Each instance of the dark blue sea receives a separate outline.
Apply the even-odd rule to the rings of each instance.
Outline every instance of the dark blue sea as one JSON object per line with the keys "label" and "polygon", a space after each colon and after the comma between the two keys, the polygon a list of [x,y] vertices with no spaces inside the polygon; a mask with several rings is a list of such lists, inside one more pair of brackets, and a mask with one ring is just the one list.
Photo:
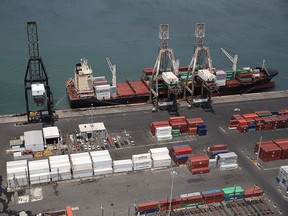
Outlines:
{"label": "dark blue sea", "polygon": [[185,66],[189,64],[193,54],[194,32],[195,24],[200,22],[206,24],[206,37],[205,44],[210,48],[213,67],[229,67],[233,65],[220,50],[221,47],[225,49],[232,55],[239,54],[238,67],[254,67],[262,64],[262,60],[266,59],[266,67],[279,69],[279,75],[274,79],[277,83],[276,91],[287,89],[288,75],[288,0],[282,0],[216,0],[121,0],[52,0],[48,1],[36,0],[1,0],[0,7],[0,65],[1,69],[0,90],[1,97],[0,108],[0,114],[21,113],[25,112],[24,78],[29,57],[28,52],[26,26],[27,21],[37,21],[40,53],[44,62],[55,101],[56,109],[64,109],[69,108],[68,102],[65,96],[65,84],[68,78],[72,77],[75,64],[79,62],[81,58],[87,58],[94,72],[94,76],[105,75],[110,81],[112,76],[105,59],[109,57],[113,64],[117,64],[117,81],[132,80],[138,80],[143,67],[153,67],[157,54],[159,24],[164,23],[170,24],[170,34],[169,47],[173,48],[176,58],[180,60],[180,65]]}

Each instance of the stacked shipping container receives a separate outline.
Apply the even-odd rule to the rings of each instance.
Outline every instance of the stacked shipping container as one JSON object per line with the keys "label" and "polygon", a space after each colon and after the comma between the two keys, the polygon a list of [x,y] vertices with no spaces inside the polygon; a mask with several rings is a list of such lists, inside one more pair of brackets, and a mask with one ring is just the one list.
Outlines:
{"label": "stacked shipping container", "polygon": [[192,118],[186,119],[185,116],[179,116],[175,117],[171,117],[166,121],[152,122],[151,126],[150,127],[151,134],[157,138],[156,130],[157,128],[161,128],[171,126],[170,136],[171,134],[173,137],[177,137],[184,133],[188,133],[188,135],[194,135],[198,134],[200,136],[206,135],[207,134],[207,130],[206,125],[203,120],[202,118]]}
{"label": "stacked shipping container", "polygon": [[203,198],[205,204],[208,204],[216,202],[222,202],[223,200],[223,192],[219,189],[214,189],[216,190],[211,190],[202,192]]}
{"label": "stacked shipping container", "polygon": [[236,153],[232,152],[230,152],[226,153],[218,154],[218,164],[220,168],[220,170],[228,170],[237,169],[238,167],[237,161],[237,157]]}
{"label": "stacked shipping container", "polygon": [[110,155],[108,150],[104,150],[106,151],[91,151],[90,153],[93,165],[93,169],[94,175],[101,175],[110,174],[113,172],[112,163],[112,159]]}
{"label": "stacked shipping container", "polygon": [[68,155],[59,155],[57,156],[51,156],[49,157],[50,171],[50,176],[52,181],[70,180],[72,178],[71,173],[71,166],[70,162],[69,157]]}
{"label": "stacked shipping container", "polygon": [[249,113],[240,115],[241,114],[233,114],[230,120],[229,129],[236,129],[242,133],[250,131],[261,130],[269,130],[288,127],[288,109],[284,109],[286,110],[274,111],[263,110],[261,111],[257,111],[253,113]]}
{"label": "stacked shipping container", "polygon": [[255,185],[254,186],[250,188],[246,188],[244,191],[244,198],[248,198],[253,197],[261,196],[265,193],[264,192],[259,186]]}
{"label": "stacked shipping container", "polygon": [[164,148],[154,148],[149,150],[150,156],[151,154],[152,162],[152,166],[155,170],[155,168],[166,167],[170,167],[171,165],[171,159],[169,155],[169,151],[167,147],[162,147]]}
{"label": "stacked shipping container", "polygon": [[[288,138],[284,138],[282,139],[273,140],[269,141],[257,142],[254,149],[254,153],[257,154],[259,153],[259,157],[262,161],[266,162],[278,160],[283,159],[288,159]],[[260,150],[259,148],[260,146]]]}
{"label": "stacked shipping container", "polygon": [[92,162],[90,156],[88,152],[83,152],[85,153],[70,154],[70,155],[72,166],[73,177],[76,178],[80,178],[93,176],[93,171]]}
{"label": "stacked shipping container", "polygon": [[207,152],[210,159],[214,159],[217,155],[222,153],[226,153],[228,152],[228,148],[227,144],[217,144],[213,145],[209,147],[208,148],[207,150],[209,151]]}
{"label": "stacked shipping container", "polygon": [[142,154],[132,155],[133,168],[135,172],[137,170],[151,169],[152,165],[152,162],[150,153],[144,153],[146,154]]}
{"label": "stacked shipping container", "polygon": [[50,172],[48,159],[43,159],[41,160],[30,161],[28,162],[29,172],[30,184],[36,184],[50,182]]}
{"label": "stacked shipping container", "polygon": [[29,177],[28,170],[27,160],[19,160],[17,161],[11,161],[7,162],[7,183],[9,188],[12,188],[20,186],[25,186],[29,184],[28,177]]}
{"label": "stacked shipping container", "polygon": [[222,189],[224,196],[224,200],[227,201],[239,199],[242,199],[244,195],[244,191],[242,187],[240,186],[233,186],[235,187],[222,188]]}
{"label": "stacked shipping container", "polygon": [[193,175],[196,174],[201,174],[208,173],[210,172],[209,163],[209,157],[207,155],[201,154],[197,154],[199,155],[193,155],[188,158],[187,162],[187,166],[189,170]]}
{"label": "stacked shipping container", "polygon": [[279,168],[279,172],[277,177],[276,178],[277,183],[287,192],[288,192],[288,165],[284,166],[282,166]]}
{"label": "stacked shipping container", "polygon": [[133,163],[131,159],[126,159],[122,160],[114,160],[113,163],[113,172],[115,173],[124,172],[128,172],[133,170]]}
{"label": "stacked shipping container", "polygon": [[174,162],[177,165],[186,164],[186,163],[188,159],[192,154],[192,149],[189,145],[185,144],[187,145],[172,146],[169,150],[169,154],[171,158]]}

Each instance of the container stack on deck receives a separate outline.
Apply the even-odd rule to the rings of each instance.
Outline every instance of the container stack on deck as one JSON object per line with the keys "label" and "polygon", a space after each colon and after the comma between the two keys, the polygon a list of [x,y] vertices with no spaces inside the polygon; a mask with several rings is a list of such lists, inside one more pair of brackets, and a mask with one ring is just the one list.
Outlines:
{"label": "container stack on deck", "polygon": [[218,202],[222,202],[223,200],[223,192],[219,189],[214,189],[216,190],[211,190],[202,192],[204,203],[207,204]]}
{"label": "container stack on deck", "polygon": [[29,170],[30,184],[38,184],[43,183],[50,182],[50,175],[49,164],[48,159],[43,159],[41,160],[29,161],[28,164]]}
{"label": "container stack on deck", "polygon": [[201,193],[199,192],[193,192],[195,193],[184,194],[180,195],[181,201],[181,207],[184,208],[196,206],[201,205],[203,205],[203,197]]}
{"label": "container stack on deck", "polygon": [[93,170],[91,158],[88,152],[86,152],[82,153],[70,154],[72,166],[73,177],[76,178],[80,178],[93,176]]}
{"label": "container stack on deck", "polygon": [[159,211],[159,202],[153,201],[154,202],[149,202],[138,204],[135,206],[135,212],[139,212],[140,215],[145,214],[154,213]]}
{"label": "container stack on deck", "polygon": [[192,154],[192,148],[188,145],[180,145],[176,146],[172,146],[169,150],[169,154],[171,158],[177,166],[178,165],[186,164],[186,163],[188,159]]}
{"label": "container stack on deck", "polygon": [[224,200],[227,201],[239,199],[242,199],[244,195],[244,191],[242,187],[240,186],[236,186],[232,187],[222,188],[222,189],[224,196]]}
{"label": "container stack on deck", "polygon": [[90,153],[93,164],[93,167],[94,175],[101,175],[110,174],[113,172],[112,163],[112,159],[110,155],[108,150],[104,150],[106,151],[91,151]]}
{"label": "container stack on deck", "polygon": [[113,163],[113,172],[115,173],[124,172],[128,172],[133,170],[133,163],[131,159],[126,159],[122,160],[114,160]]}
{"label": "container stack on deck", "polygon": [[151,169],[152,165],[152,162],[150,153],[144,153],[146,154],[142,154],[132,155],[132,157],[133,167],[134,171],[147,169]]}
{"label": "container stack on deck", "polygon": [[288,192],[288,165],[284,166],[282,166],[279,168],[279,172],[277,177],[276,178],[277,183],[287,192]]}
{"label": "container stack on deck", "polygon": [[244,198],[249,198],[254,197],[261,196],[265,193],[264,192],[259,186],[255,185],[253,187],[247,188],[244,190]]}
{"label": "container stack on deck", "polygon": [[72,178],[71,173],[71,166],[68,155],[59,155],[57,156],[51,156],[49,157],[50,171],[50,176],[52,181],[70,180]]}
{"label": "container stack on deck", "polygon": [[208,173],[210,172],[209,163],[209,157],[207,155],[203,154],[199,154],[197,155],[193,155],[188,158],[187,162],[187,166],[189,170],[193,175],[197,174],[201,174]]}
{"label": "container stack on deck", "polygon": [[[200,192],[189,193],[180,195],[180,197],[174,198],[171,199],[171,210],[185,208],[218,202],[247,198],[262,196],[263,194],[263,190],[255,184],[253,187],[244,189],[240,186],[236,186],[227,188],[217,189]],[[142,215],[150,213],[156,213],[159,211],[165,211],[169,210],[170,198],[159,201],[147,202],[135,205],[135,215]]]}
{"label": "container stack on deck", "polygon": [[241,114],[235,114],[231,116],[229,127],[231,129],[236,129],[242,133],[250,131],[261,130],[271,130],[280,128],[284,128],[288,127],[288,109],[284,109],[286,110],[274,111],[263,110],[261,111],[257,111],[253,113],[249,113],[240,115]]}
{"label": "container stack on deck", "polygon": [[28,169],[27,160],[20,160],[16,161],[8,161],[7,164],[7,179],[8,187],[11,188],[17,187],[20,186],[24,186],[28,185],[29,181],[28,180]]}
{"label": "container stack on deck", "polygon": [[237,156],[235,152],[230,152],[226,153],[218,154],[218,164],[220,168],[220,170],[225,171],[223,170],[228,170],[237,169],[238,167],[237,160]]}
{"label": "container stack on deck", "polygon": [[164,148],[154,148],[149,150],[150,156],[151,154],[152,162],[152,166],[154,169],[157,168],[166,167],[170,167],[171,165],[171,159],[169,155],[169,151],[167,147],[162,147]]}

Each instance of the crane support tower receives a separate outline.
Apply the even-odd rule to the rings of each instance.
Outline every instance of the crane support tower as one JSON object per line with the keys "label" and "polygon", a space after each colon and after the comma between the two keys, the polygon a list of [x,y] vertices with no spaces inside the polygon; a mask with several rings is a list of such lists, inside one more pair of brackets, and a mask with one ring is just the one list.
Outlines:
{"label": "crane support tower", "polygon": [[[200,103],[202,102],[210,104],[211,100],[212,92],[216,91],[218,88],[215,82],[216,80],[215,76],[213,73],[212,62],[209,48],[205,46],[204,42],[205,36],[205,24],[201,23],[197,23],[196,25],[194,41],[194,53],[190,63],[188,69],[186,80],[184,86],[184,99],[186,96],[187,90],[191,95],[191,99],[190,104],[192,105],[196,103]],[[196,76],[200,82],[201,88],[201,96],[200,100],[194,99],[195,81]],[[209,93],[209,98],[204,98],[204,87]],[[192,75],[192,80],[189,80],[190,74]]]}
{"label": "crane support tower", "polygon": [[[179,73],[179,60],[175,60],[174,53],[172,49],[168,48],[169,30],[169,24],[160,24],[159,33],[158,55],[152,72],[152,76],[149,83],[150,95],[150,100],[154,105],[157,110],[160,104],[166,104],[172,109],[177,110],[177,96],[181,90],[179,85],[179,81],[178,77]],[[159,100],[160,92],[161,92],[159,80],[163,80],[162,88],[167,88],[168,98],[166,98],[160,103]]]}
{"label": "crane support tower", "polygon": [[[25,76],[24,80],[26,105],[27,117],[28,122],[38,122],[53,123],[55,119],[54,117],[53,102],[53,98],[48,81],[48,77],[42,59],[39,54],[38,35],[36,22],[27,22],[27,32],[28,40],[29,58]],[[41,105],[42,109],[34,111],[30,111],[29,106],[29,97],[28,92],[31,91],[33,99],[34,104],[40,108]]]}

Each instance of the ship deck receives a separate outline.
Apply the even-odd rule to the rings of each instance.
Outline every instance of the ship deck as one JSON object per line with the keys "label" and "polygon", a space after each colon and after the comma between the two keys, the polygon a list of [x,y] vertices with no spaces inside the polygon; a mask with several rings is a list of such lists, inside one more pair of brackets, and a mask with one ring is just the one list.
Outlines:
{"label": "ship deck", "polygon": [[[283,109],[288,107],[288,91],[237,95],[213,98],[213,110],[207,111],[200,108],[192,109],[187,109],[187,103],[182,101],[178,113],[187,117],[203,117],[209,131],[207,136],[181,136],[169,142],[157,143],[149,132],[150,122],[155,121],[166,120],[170,115],[165,111],[151,113],[152,105],[133,105],[105,108],[70,110],[57,111],[60,120],[55,124],[63,131],[74,131],[79,123],[90,122],[89,116],[93,113],[94,121],[103,121],[109,133],[116,133],[124,130],[131,135],[135,143],[135,147],[129,146],[109,151],[113,159],[128,159],[134,154],[144,153],[154,147],[169,146],[180,143],[191,145],[194,153],[202,153],[204,148],[217,143],[227,143],[230,151],[235,151],[238,156],[239,170],[221,171],[215,167],[210,174],[192,176],[185,166],[175,167],[178,174],[174,182],[173,196],[177,197],[181,194],[218,188],[228,186],[239,185],[243,187],[249,187],[257,184],[264,189],[266,197],[270,199],[269,203],[273,206],[274,215],[280,215],[279,211],[288,212],[286,195],[283,191],[279,191],[275,180],[280,165],[287,165],[287,160],[264,163],[260,161],[260,167],[256,166],[251,160],[255,159],[253,152],[255,142],[259,141],[260,135],[265,140],[288,137],[288,128],[266,131],[256,131],[243,134],[237,131],[231,131],[227,129],[231,115],[235,113],[234,109],[239,107],[241,113],[250,113],[260,109],[275,110]],[[126,215],[129,210],[131,216],[134,212],[133,205],[134,201],[140,202],[164,200],[169,196],[171,183],[170,168],[156,171],[140,171],[84,180],[83,181],[75,180],[67,182],[54,183],[32,187],[41,188],[43,197],[40,201],[18,204],[19,198],[23,191],[15,192],[13,199],[7,204],[12,213],[24,209],[36,213],[48,209],[60,209],[69,203],[75,210],[76,215],[101,215],[101,204],[104,208],[104,215]],[[8,148],[10,139],[22,135],[24,131],[40,129],[42,124],[24,125],[14,123],[25,121],[25,117],[19,117],[3,116],[1,119],[0,130],[6,132],[2,134],[2,145],[0,171],[2,178],[2,185],[6,184],[5,161],[13,159],[6,155],[4,150]]]}

